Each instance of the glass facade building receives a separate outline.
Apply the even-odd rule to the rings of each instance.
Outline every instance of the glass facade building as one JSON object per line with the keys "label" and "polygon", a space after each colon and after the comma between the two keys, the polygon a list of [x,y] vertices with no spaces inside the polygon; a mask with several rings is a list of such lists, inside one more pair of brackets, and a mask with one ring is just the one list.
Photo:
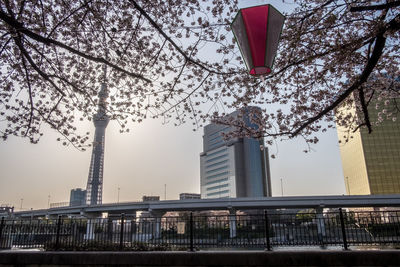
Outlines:
{"label": "glass facade building", "polygon": [[[228,126],[212,123],[204,127],[203,144],[203,151],[200,155],[201,198],[250,197],[258,197],[271,196],[270,173],[267,148],[261,150],[259,145],[263,145],[264,141],[251,138],[233,138],[229,140],[224,140],[222,133],[228,133],[234,130],[233,126]],[[236,111],[227,116],[236,117],[239,111]]]}
{"label": "glass facade building", "polygon": [[79,188],[75,188],[77,189],[72,189],[70,192],[70,206],[78,206],[85,205],[86,203],[86,190]]}
{"label": "glass facade building", "polygon": [[[351,138],[346,142],[348,134],[344,128],[337,126],[339,140],[341,141],[340,149],[345,182],[347,194],[352,195],[381,194],[400,194],[400,119],[387,118],[384,113],[385,118],[379,125],[373,125],[372,131],[369,135],[367,128],[363,127],[351,134]],[[368,110],[371,122],[377,121],[379,111],[375,107],[374,103],[370,103]],[[395,103],[392,100],[385,108],[388,113],[396,109]],[[350,112],[356,116],[356,109],[354,104],[350,110],[339,109],[339,112]]]}

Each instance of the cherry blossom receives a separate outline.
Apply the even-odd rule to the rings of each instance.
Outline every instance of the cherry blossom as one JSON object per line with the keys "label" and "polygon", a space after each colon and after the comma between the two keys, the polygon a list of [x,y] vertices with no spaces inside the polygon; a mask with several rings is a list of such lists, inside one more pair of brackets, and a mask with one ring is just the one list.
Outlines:
{"label": "cherry blossom", "polygon": [[[11,135],[29,138],[32,143],[38,142],[43,133],[44,123],[60,133],[60,142],[82,149],[87,145],[89,133],[82,133],[77,127],[77,121],[90,119],[96,111],[103,66],[109,68],[107,79],[110,95],[107,105],[107,115],[120,123],[121,132],[129,131],[129,124],[152,118],[162,118],[164,122],[177,124],[192,123],[195,130],[212,120],[231,125],[236,125],[238,130],[229,134],[266,138],[268,144],[277,138],[290,138],[301,136],[310,144],[318,142],[317,135],[338,123],[352,130],[366,126],[371,132],[376,121],[369,121],[368,105],[379,108],[381,116],[395,121],[400,110],[398,104],[399,95],[400,1],[318,0],[295,0],[296,9],[287,14],[273,72],[264,78],[249,76],[230,28],[230,24],[238,10],[238,0],[200,0],[167,1],[123,0],[119,1],[91,0],[64,1],[58,0],[2,0],[0,6],[0,40],[1,80],[0,101],[0,135],[4,141]],[[224,116],[234,109],[242,109],[250,106],[261,106],[261,111],[252,111],[251,120],[258,127],[247,127],[239,120],[227,120]],[[361,117],[335,115],[335,108],[350,105],[356,100]],[[390,102],[394,105],[393,111],[386,109]]]}

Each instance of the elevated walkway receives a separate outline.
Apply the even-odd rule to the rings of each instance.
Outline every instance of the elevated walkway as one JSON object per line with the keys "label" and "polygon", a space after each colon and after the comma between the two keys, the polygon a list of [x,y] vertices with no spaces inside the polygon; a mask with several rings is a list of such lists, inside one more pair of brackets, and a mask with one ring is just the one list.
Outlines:
{"label": "elevated walkway", "polygon": [[58,215],[83,215],[87,216],[104,213],[119,214],[123,213],[128,214],[138,211],[167,212],[168,211],[190,211],[213,210],[230,210],[271,209],[284,208],[288,209],[293,208],[329,208],[370,207],[400,207],[400,193],[393,195],[353,195],[349,196],[345,195],[317,196],[302,196],[280,197],[246,198],[230,198],[208,199],[170,200],[162,201],[140,202],[133,202],[113,203],[96,205],[84,206],[62,207],[46,209],[16,212],[13,214],[18,217],[36,217]]}

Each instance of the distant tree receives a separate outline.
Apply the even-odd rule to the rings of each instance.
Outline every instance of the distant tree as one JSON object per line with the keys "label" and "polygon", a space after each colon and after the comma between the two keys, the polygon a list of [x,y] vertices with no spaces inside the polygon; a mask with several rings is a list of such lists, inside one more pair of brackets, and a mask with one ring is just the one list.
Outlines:
{"label": "distant tree", "polygon": [[[270,143],[274,138],[303,136],[308,143],[318,142],[317,134],[333,126],[335,118],[333,110],[354,92],[361,101],[365,117],[360,121],[353,118],[339,118],[339,123],[353,129],[360,126],[372,127],[366,107],[373,96],[382,101],[397,101],[399,87],[395,77],[399,77],[400,1],[318,0],[294,0],[295,8],[287,17],[273,73],[263,80],[248,75],[229,26],[238,9],[238,0],[203,0],[164,1],[124,0],[119,1],[93,0],[62,1],[58,0],[0,0],[0,57],[1,63],[0,84],[0,134],[4,141],[11,135],[26,137],[35,144],[41,137],[43,124],[48,124],[63,136],[60,140],[83,149],[88,139],[88,133],[82,134],[76,126],[77,121],[91,118],[96,111],[97,95],[102,79],[102,65],[108,68],[107,82],[110,90],[108,115],[121,124],[121,131],[128,131],[128,121],[139,122],[147,118],[163,118],[165,122],[172,120],[178,125],[190,120],[195,130],[210,119],[240,127],[233,135],[265,136]],[[226,111],[251,105],[262,105],[262,111],[251,118],[258,128],[246,128],[240,121],[220,119]],[[395,119],[400,109],[396,104],[397,110],[384,113]]]}
{"label": "distant tree", "polygon": [[296,215],[296,219],[299,223],[310,222],[311,222],[316,218],[316,214],[315,209],[307,209],[303,210],[300,210]]}

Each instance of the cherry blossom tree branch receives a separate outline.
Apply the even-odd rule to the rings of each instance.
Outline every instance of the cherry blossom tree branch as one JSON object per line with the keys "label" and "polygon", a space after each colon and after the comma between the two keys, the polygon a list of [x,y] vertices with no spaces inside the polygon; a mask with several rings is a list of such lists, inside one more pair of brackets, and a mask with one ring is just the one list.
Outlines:
{"label": "cherry blossom tree branch", "polygon": [[185,61],[189,62],[199,67],[203,70],[210,72],[208,73],[226,75],[236,74],[238,72],[221,72],[214,70],[199,62],[192,58],[188,55],[170,38],[162,29],[149,15],[141,6],[137,4],[137,2],[133,0],[129,0],[134,6],[149,22],[167,41],[184,57]]}
{"label": "cherry blossom tree branch", "polygon": [[180,100],[174,105],[171,104],[171,107],[170,107],[162,112],[160,115],[164,115],[163,116],[174,108],[178,105],[184,102],[188,99],[202,86],[203,86],[204,82],[210,77],[210,73],[208,73],[202,80],[200,84],[189,93],[183,98]]}
{"label": "cherry blossom tree branch", "polygon": [[400,28],[400,21],[398,21],[399,15],[391,21],[388,25],[389,27],[382,29],[377,36],[375,41],[375,45],[371,55],[363,71],[356,81],[348,88],[331,104],[327,107],[321,111],[314,117],[310,118],[293,132],[291,136],[296,136],[303,130],[333,110],[345,99],[355,90],[365,83],[378,62],[382,54],[386,41],[384,34],[388,29],[399,30]]}
{"label": "cherry blossom tree branch", "polygon": [[32,96],[32,87],[31,85],[29,72],[27,68],[25,60],[24,55],[21,55],[21,60],[24,68],[26,79],[27,84],[28,88],[29,101],[30,107],[30,111],[28,123],[26,131],[24,136],[27,136],[29,131],[31,127],[33,117],[34,109],[33,101]]}
{"label": "cherry blossom tree branch", "polygon": [[65,93],[50,79],[48,75],[39,68],[30,56],[29,54],[24,47],[21,41],[21,37],[19,36],[17,37],[13,37],[14,40],[16,44],[20,50],[22,54],[28,61],[33,68],[42,78],[50,83],[61,95],[65,96]]}
{"label": "cherry blossom tree branch", "polygon": [[[28,1],[3,0],[0,5],[0,56],[2,64],[0,102],[1,129],[0,139],[11,135],[24,136],[36,142],[43,133],[42,122],[49,124],[63,135],[63,144],[68,140],[78,146],[89,140],[75,132],[83,132],[75,126],[77,121],[85,120],[96,112],[98,87],[102,81],[100,65],[109,65],[107,85],[109,89],[108,109],[111,119],[118,121],[125,132],[128,128],[127,121],[140,122],[147,118],[162,118],[180,123],[192,120],[195,129],[210,119],[223,118],[227,110],[260,105],[260,113],[255,114],[254,123],[258,125],[257,129],[242,129],[240,134],[269,137],[268,142],[278,138],[290,139],[296,135],[301,136],[310,144],[316,143],[315,134],[328,130],[335,123],[347,128],[349,134],[355,126],[364,127],[367,120],[373,126],[381,120],[383,115],[375,119],[364,114],[363,124],[352,114],[332,114],[342,101],[355,92],[363,94],[355,97],[369,109],[373,102],[375,108],[382,110],[398,96],[398,81],[393,81],[393,77],[398,77],[400,41],[398,37],[400,25],[398,0],[377,1],[295,0],[296,6],[292,13],[287,15],[276,59],[274,72],[263,80],[247,75],[229,26],[238,8],[237,0],[150,1],[134,0],[113,1],[105,0],[54,1],[50,0]],[[380,113],[395,120],[400,115],[386,110]],[[367,12],[350,11],[351,6],[371,10]],[[33,102],[34,111],[30,120],[29,107]],[[236,123],[226,120],[227,125],[234,127]],[[108,51],[109,57],[102,55],[104,49]],[[54,85],[66,95],[61,95]]]}
{"label": "cherry blossom tree branch", "polygon": [[49,119],[52,113],[57,109],[59,104],[60,104],[64,97],[65,96],[61,96],[57,102],[53,107],[48,114],[48,115],[46,119],[48,122],[49,120]]}
{"label": "cherry blossom tree branch", "polygon": [[400,6],[400,1],[395,1],[391,2],[387,2],[386,4],[375,5],[365,6],[353,6],[350,8],[350,12],[356,12],[369,11],[382,10],[396,7]]}
{"label": "cherry blossom tree branch", "polygon": [[377,64],[382,54],[386,41],[386,37],[384,36],[387,31],[400,31],[400,13],[383,27],[379,31],[376,36],[375,45],[371,55],[363,71],[356,81],[347,89],[330,105],[320,112],[315,116],[309,119],[296,130],[293,132],[292,136],[295,136],[311,124],[315,122],[333,110],[345,99],[355,90],[359,88],[362,84],[366,82],[369,76]]}
{"label": "cherry blossom tree branch", "polygon": [[2,20],[17,31],[41,43],[48,45],[52,44],[68,51],[79,56],[94,62],[106,64],[108,66],[116,70],[124,73],[134,78],[137,78],[149,83],[151,83],[151,81],[141,75],[131,72],[120,67],[116,65],[101,57],[92,56],[66,45],[65,44],[51,38],[40,35],[31,31],[24,27],[23,24],[14,19],[13,17],[9,16],[4,12],[0,9],[0,19]]}
{"label": "cherry blossom tree branch", "polygon": [[[88,4],[92,2],[92,0],[82,3],[84,4],[74,10],[64,18],[57,23],[47,35],[47,39],[48,38],[55,32],[55,30],[59,27],[69,19],[80,10],[88,6]],[[43,13],[44,15],[44,12]]]}
{"label": "cherry blossom tree branch", "polygon": [[364,114],[364,121],[366,122],[362,123],[368,128],[368,133],[370,133],[372,132],[372,128],[369,116],[369,111],[368,113],[367,105],[365,99],[364,91],[362,86],[361,85],[358,89],[359,93],[359,98],[363,114]]}
{"label": "cherry blossom tree branch", "polygon": [[70,86],[75,91],[81,94],[86,96],[93,105],[97,105],[96,101],[94,101],[90,94],[87,91],[83,90],[69,81],[69,80],[57,75],[47,75],[51,78],[54,78],[59,79],[59,80],[64,82]]}

